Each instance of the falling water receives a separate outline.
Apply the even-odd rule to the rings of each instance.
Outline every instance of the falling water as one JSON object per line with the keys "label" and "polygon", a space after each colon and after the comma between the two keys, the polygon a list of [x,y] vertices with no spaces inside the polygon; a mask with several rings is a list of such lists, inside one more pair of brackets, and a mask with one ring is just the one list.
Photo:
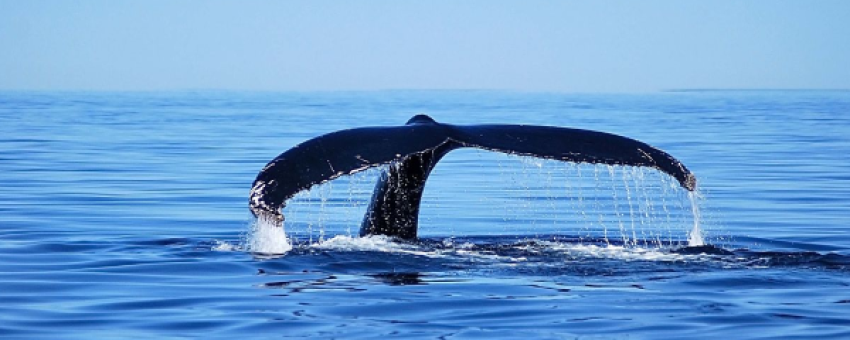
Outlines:
{"label": "falling water", "polygon": [[279,225],[274,221],[263,218],[258,218],[252,223],[250,231],[246,237],[244,246],[245,250],[253,253],[270,254],[283,254],[288,252],[292,249],[292,245],[286,234],[284,225]]}
{"label": "falling water", "polygon": [[[581,242],[587,241],[634,247],[661,247],[676,246],[686,242],[691,246],[705,245],[704,236],[700,229],[699,194],[690,192],[687,199],[675,180],[654,169],[623,166],[577,164],[526,157],[508,156],[520,162],[521,167],[503,167],[502,160],[497,163],[503,177],[510,177],[504,184],[466,176],[462,185],[446,181],[459,176],[459,168],[453,169],[451,178],[438,172],[429,184],[423,200],[423,234],[438,227],[444,229],[437,234],[497,234],[528,235],[539,239],[543,235],[562,235],[575,236]],[[354,237],[371,196],[375,181],[383,168],[377,168],[350,176],[348,180],[322,184],[297,195],[287,202],[284,213],[287,217],[288,237],[281,228],[265,228],[263,224],[254,225],[248,248],[255,252],[274,252],[270,245],[282,240],[279,250],[288,250],[289,241],[323,242],[337,233]],[[456,231],[453,222],[459,219],[483,221],[480,227]],[[488,216],[487,211],[501,211],[503,216]],[[444,202],[451,202],[441,209],[432,209]],[[691,209],[686,205],[690,199]],[[478,197],[489,198],[482,201]]]}
{"label": "falling water", "polygon": [[691,204],[693,215],[693,227],[688,236],[688,246],[701,246],[705,245],[704,239],[700,227],[699,223],[701,219],[698,203],[699,194],[698,191],[692,191],[687,193]]}

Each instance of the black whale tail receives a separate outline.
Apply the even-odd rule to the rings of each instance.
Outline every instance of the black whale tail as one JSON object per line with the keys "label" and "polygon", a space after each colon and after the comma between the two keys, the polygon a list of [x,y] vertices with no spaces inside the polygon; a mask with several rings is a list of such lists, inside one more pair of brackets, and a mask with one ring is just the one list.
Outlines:
{"label": "black whale tail", "polygon": [[683,188],[692,191],[696,188],[696,178],[681,162],[665,152],[642,142],[625,137],[597,131],[545,126],[511,125],[486,125],[460,126],[438,123],[426,115],[416,115],[403,126],[358,128],[333,132],[304,142],[281,154],[266,165],[254,181],[250,196],[249,205],[255,216],[276,221],[283,221],[280,210],[288,199],[301,191],[336,178],[386,164],[391,166],[380,177],[361,227],[361,235],[382,234],[408,239],[417,237],[419,207],[426,180],[437,162],[450,151],[464,147],[471,147],[494,151],[570,162],[636,166],[655,168],[675,178]]}

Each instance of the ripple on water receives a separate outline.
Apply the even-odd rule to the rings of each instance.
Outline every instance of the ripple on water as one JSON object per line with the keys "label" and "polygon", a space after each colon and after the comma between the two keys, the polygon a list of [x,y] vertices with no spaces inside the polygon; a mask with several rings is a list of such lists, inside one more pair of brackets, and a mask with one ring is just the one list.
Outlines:
{"label": "ripple on water", "polygon": [[[181,93],[0,93],[0,338],[176,338],[206,336],[230,337],[373,338],[707,338],[850,338],[847,316],[848,256],[847,211],[850,142],[847,92],[792,91],[699,92],[638,95],[537,94],[478,91],[388,91],[369,93],[243,93],[202,91]],[[415,111],[430,114],[439,120],[459,124],[498,122],[589,128],[634,137],[672,153],[696,173],[705,198],[697,197],[704,247],[688,247],[688,231],[694,229],[693,206],[675,182],[652,169],[583,166],[461,150],[452,153],[433,171],[423,198],[421,241],[404,243],[378,237],[360,239],[355,236],[374,185],[376,170],[336,181],[289,201],[285,228],[251,225],[245,199],[252,179],[270,158],[310,137],[355,126],[383,126],[404,123]]]}

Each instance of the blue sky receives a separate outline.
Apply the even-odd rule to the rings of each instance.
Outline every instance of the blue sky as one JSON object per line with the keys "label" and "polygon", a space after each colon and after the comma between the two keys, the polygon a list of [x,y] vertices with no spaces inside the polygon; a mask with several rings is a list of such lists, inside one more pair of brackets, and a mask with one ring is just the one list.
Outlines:
{"label": "blue sky", "polygon": [[686,88],[780,88],[850,89],[850,1],[435,1],[192,1],[170,0],[121,1],[24,1],[0,0],[0,89],[71,90],[175,90],[198,89],[255,90],[491,89],[570,92],[640,92]]}

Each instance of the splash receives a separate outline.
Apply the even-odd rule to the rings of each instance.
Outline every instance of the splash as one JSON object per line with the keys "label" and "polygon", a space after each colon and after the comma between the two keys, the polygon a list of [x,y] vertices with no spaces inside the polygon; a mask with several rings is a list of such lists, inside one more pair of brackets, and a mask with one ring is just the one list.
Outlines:
{"label": "splash", "polygon": [[374,235],[363,237],[355,237],[343,235],[337,235],[332,238],[314,243],[310,244],[310,247],[315,249],[345,251],[368,251],[409,253],[418,254],[422,253],[416,245],[398,242],[394,238],[382,235]]}
{"label": "splash", "polygon": [[701,217],[699,208],[698,204],[698,200],[700,197],[698,191],[687,192],[690,200],[693,214],[693,227],[688,236],[688,245],[692,247],[697,246],[701,246],[705,245],[704,237],[700,228],[700,223]]}
{"label": "splash", "polygon": [[242,249],[238,246],[230,243],[226,241],[216,240],[214,240],[212,245],[211,250],[215,251],[226,252],[236,251]]}
{"label": "splash", "polygon": [[477,244],[469,242],[455,243],[454,239],[446,238],[436,246],[432,244],[402,243],[390,237],[378,236],[356,237],[338,235],[321,242],[303,245],[308,248],[327,251],[357,252],[361,251],[412,255],[436,258],[460,260],[467,262],[513,265],[520,262],[539,261],[539,257],[559,259],[570,261],[589,259],[606,259],[628,261],[672,262],[677,261],[702,260],[710,256],[702,254],[680,254],[670,251],[674,248],[653,248],[611,245],[607,244],[581,244],[553,241],[537,241],[533,243],[519,242],[511,245],[500,242],[495,243],[505,245],[496,248],[491,244]]}
{"label": "splash", "polygon": [[[566,255],[571,259],[611,259],[627,261],[642,261],[669,262],[691,260],[700,260],[709,257],[703,254],[693,255],[687,255],[670,252],[671,248],[667,249],[663,248],[651,248],[607,245],[577,244],[543,241],[538,241],[536,245],[539,250],[550,251]],[[529,250],[531,248],[527,246],[523,249]]]}
{"label": "splash", "polygon": [[247,234],[244,247],[246,251],[265,254],[284,254],[292,250],[292,244],[286,235],[284,225],[279,226],[273,221],[262,218],[258,218],[251,226],[249,233]]}

